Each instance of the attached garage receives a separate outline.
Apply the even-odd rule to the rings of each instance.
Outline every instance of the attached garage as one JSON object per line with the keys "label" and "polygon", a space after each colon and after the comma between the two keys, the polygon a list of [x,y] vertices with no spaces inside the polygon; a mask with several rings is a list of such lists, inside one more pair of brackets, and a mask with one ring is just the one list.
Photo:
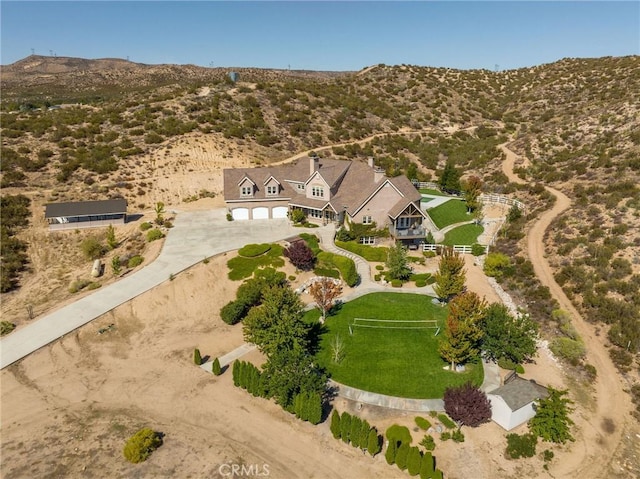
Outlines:
{"label": "attached garage", "polygon": [[248,208],[236,208],[232,210],[232,216],[234,220],[248,220],[249,218],[249,212]]}
{"label": "attached garage", "polygon": [[252,211],[252,218],[255,219],[268,219],[269,217],[269,211],[267,207],[254,207]]}
{"label": "attached garage", "polygon": [[283,206],[278,206],[280,207],[274,207],[272,210],[272,218],[287,218],[288,208]]}

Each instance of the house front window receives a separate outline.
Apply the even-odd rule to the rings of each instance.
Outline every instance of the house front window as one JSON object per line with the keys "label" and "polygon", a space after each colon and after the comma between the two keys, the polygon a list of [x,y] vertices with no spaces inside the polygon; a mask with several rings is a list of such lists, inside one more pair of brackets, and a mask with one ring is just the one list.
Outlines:
{"label": "house front window", "polygon": [[363,219],[362,224],[367,225],[372,224],[372,217],[370,216],[364,216]]}
{"label": "house front window", "polygon": [[241,196],[245,196],[244,197],[248,196],[252,196],[252,187],[250,186],[242,186],[241,189]]}
{"label": "house front window", "polygon": [[267,195],[268,195],[272,196],[277,195],[277,186],[267,186]]}
{"label": "house front window", "polygon": [[401,217],[397,219],[396,225],[397,229],[408,229],[410,226],[411,219],[407,217]]}
{"label": "house front window", "polygon": [[322,187],[319,187],[315,186],[313,187],[312,188],[312,196],[315,197],[322,197],[324,196],[324,192]]}
{"label": "house front window", "polygon": [[313,218],[322,218],[322,211],[320,210],[310,210],[309,212],[309,216]]}
{"label": "house front window", "polygon": [[368,245],[374,245],[375,243],[375,237],[373,236],[361,236],[359,242],[361,243],[359,244]]}

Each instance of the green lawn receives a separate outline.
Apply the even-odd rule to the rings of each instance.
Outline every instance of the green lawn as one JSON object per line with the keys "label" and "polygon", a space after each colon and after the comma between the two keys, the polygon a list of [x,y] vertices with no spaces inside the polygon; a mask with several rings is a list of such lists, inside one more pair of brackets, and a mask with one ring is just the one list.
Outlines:
{"label": "green lawn", "polygon": [[452,199],[434,208],[427,210],[427,213],[439,229],[449,225],[457,223],[471,220],[472,216],[468,214],[465,201],[457,200]]}
{"label": "green lawn", "polygon": [[277,244],[272,244],[270,249],[265,253],[258,256],[252,257],[237,256],[229,260],[227,264],[229,271],[228,275],[229,279],[236,281],[248,278],[252,276],[255,270],[259,268],[270,267],[278,268],[284,266],[283,251],[283,247]]}
{"label": "green lawn", "polygon": [[457,245],[471,245],[477,242],[478,237],[485,229],[480,225],[468,224],[457,227],[446,233],[442,244],[450,246]]}
{"label": "green lawn", "polygon": [[[456,373],[443,370],[446,365],[437,352],[438,337],[434,337],[435,329],[412,330],[356,328],[351,336],[348,325],[355,318],[402,320],[415,320],[436,319],[442,328],[448,309],[433,305],[429,296],[414,294],[388,293],[373,293],[344,304],[336,314],[328,317],[321,339],[318,360],[331,374],[332,378],[341,383],[369,391],[395,396],[414,398],[441,398],[448,386],[463,384],[469,380],[478,385],[482,383],[483,373],[481,364],[469,365],[465,373]],[[338,334],[345,343],[345,357],[338,365],[332,361],[331,350],[332,338]],[[316,309],[306,315],[308,321],[314,321],[319,314]]]}
{"label": "green lawn", "polygon": [[427,194],[437,196],[450,196],[437,189],[422,188],[418,191],[422,194]]}

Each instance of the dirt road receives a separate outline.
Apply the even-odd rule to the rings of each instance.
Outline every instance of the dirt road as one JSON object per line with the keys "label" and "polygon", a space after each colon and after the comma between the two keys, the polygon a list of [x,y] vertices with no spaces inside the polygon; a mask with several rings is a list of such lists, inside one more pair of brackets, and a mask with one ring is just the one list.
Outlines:
{"label": "dirt road", "polygon": [[[585,412],[579,417],[573,417],[580,431],[576,436],[576,443],[571,445],[572,453],[554,467],[554,476],[558,477],[601,478],[605,476],[606,466],[613,467],[614,454],[621,441],[631,407],[629,396],[624,391],[623,384],[617,370],[610,360],[602,340],[595,337],[593,326],[585,321],[564,293],[553,277],[553,271],[546,257],[544,239],[545,232],[553,220],[571,205],[570,199],[559,191],[546,186],[545,188],[557,198],[553,207],[541,215],[528,232],[527,239],[527,248],[529,257],[533,264],[535,274],[543,285],[548,287],[553,297],[558,301],[560,308],[568,312],[571,316],[573,324],[585,343],[587,351],[586,361],[597,369],[597,378],[593,385],[593,394],[595,401],[595,410]],[[510,180],[521,184],[526,183],[512,172],[517,156],[504,144],[499,146],[506,155],[506,160],[502,163],[503,171]]]}

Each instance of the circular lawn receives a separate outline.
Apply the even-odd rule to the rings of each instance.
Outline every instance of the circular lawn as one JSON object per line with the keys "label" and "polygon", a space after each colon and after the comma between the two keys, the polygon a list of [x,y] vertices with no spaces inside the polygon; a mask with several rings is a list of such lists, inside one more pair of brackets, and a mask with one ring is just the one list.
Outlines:
{"label": "circular lawn", "polygon": [[[438,355],[438,341],[443,334],[448,308],[433,304],[431,296],[403,293],[371,293],[339,306],[338,310],[328,317],[322,329],[317,357],[320,364],[330,372],[332,379],[340,383],[364,390],[393,396],[419,399],[442,398],[447,387],[463,384],[469,381],[479,386],[483,380],[483,369],[480,363],[467,365],[466,371],[461,374],[443,369],[448,365]],[[425,323],[410,323],[398,321],[436,320],[441,330],[435,337],[436,328],[425,328]],[[343,354],[340,362],[335,362],[334,357],[336,342],[343,344]],[[354,318],[391,320],[396,322],[377,323],[373,321],[354,323]],[[316,320],[320,314],[316,309],[307,313],[307,320]]]}

